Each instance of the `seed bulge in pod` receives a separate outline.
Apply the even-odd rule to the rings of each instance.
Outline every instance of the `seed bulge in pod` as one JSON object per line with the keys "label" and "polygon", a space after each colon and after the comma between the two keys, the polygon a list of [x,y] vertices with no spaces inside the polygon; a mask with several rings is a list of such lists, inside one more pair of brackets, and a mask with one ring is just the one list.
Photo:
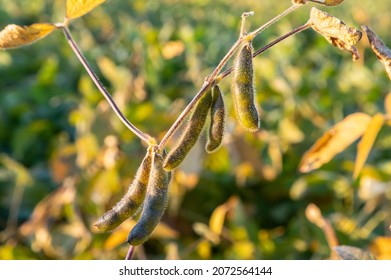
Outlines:
{"label": "seed bulge in pod", "polygon": [[222,94],[219,86],[217,85],[212,88],[212,98],[213,98],[211,107],[210,116],[211,118],[207,141],[205,148],[208,153],[211,153],[217,150],[220,146],[224,135],[225,125],[225,106]]}
{"label": "seed bulge in pod", "polygon": [[138,210],[143,202],[145,197],[150,175],[152,160],[152,148],[148,148],[147,153],[138,169],[133,181],[130,185],[127,192],[123,198],[109,211],[99,218],[95,225],[100,231],[108,231],[113,229],[120,225],[122,222],[136,214]]}
{"label": "seed bulge in pod", "polygon": [[142,244],[149,239],[150,234],[151,234],[160,221],[163,215],[168,202],[168,190],[171,173],[164,170],[163,165],[163,158],[156,150],[153,154],[152,166],[147,192],[139,221],[131,231],[128,236],[127,242],[132,246],[136,246]]}
{"label": "seed bulge in pod", "polygon": [[197,141],[204,126],[212,100],[211,92],[206,92],[198,101],[191,116],[189,121],[183,131],[182,135],[178,141],[177,145],[171,150],[165,158],[163,166],[165,170],[169,171],[175,169],[184,159],[189,151],[190,151]]}
{"label": "seed bulge in pod", "polygon": [[242,48],[235,59],[234,74],[232,85],[233,100],[236,116],[241,126],[247,130],[253,132],[257,131],[260,126],[260,122],[258,112],[255,103],[255,93],[253,77],[252,48],[251,41],[248,41]]}

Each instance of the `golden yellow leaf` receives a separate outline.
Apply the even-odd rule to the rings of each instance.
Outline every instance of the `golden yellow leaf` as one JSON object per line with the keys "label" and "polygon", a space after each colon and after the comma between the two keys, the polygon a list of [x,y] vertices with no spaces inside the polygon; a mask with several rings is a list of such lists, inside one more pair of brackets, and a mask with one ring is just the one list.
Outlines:
{"label": "golden yellow leaf", "polygon": [[391,116],[391,92],[389,93],[388,93],[385,99],[384,103],[386,115]]}
{"label": "golden yellow leaf", "polygon": [[198,244],[196,250],[199,255],[201,258],[202,259],[206,259],[204,260],[210,259],[212,249],[211,251],[211,245],[209,241],[205,239],[202,239]]}
{"label": "golden yellow leaf", "polygon": [[366,33],[372,49],[373,51],[384,66],[390,80],[391,80],[391,51],[380,38],[370,27],[363,25],[362,27],[363,29]]}
{"label": "golden yellow leaf", "polygon": [[321,211],[318,206],[312,203],[310,204],[309,204],[305,210],[305,215],[308,220],[312,223],[316,225],[321,228],[324,226],[325,222],[325,221],[322,215]]}
{"label": "golden yellow leaf", "polygon": [[223,204],[219,206],[213,211],[213,212],[210,218],[209,225],[211,231],[219,235],[221,234],[223,228],[226,212],[227,214],[228,208],[226,205],[227,204]]}
{"label": "golden yellow leaf", "polygon": [[354,28],[346,26],[344,22],[337,18],[327,13],[317,9],[313,7],[311,11],[309,23],[314,30],[322,35],[328,42],[342,50],[346,50],[352,53],[354,61],[359,59],[359,54],[357,48],[353,46],[359,42],[363,34],[358,30]]}
{"label": "golden yellow leaf", "polygon": [[0,33],[0,49],[6,49],[22,47],[22,46],[30,44],[38,40],[43,38],[49,34],[57,28],[55,25],[47,23],[38,23],[27,26],[21,26],[13,24],[7,25]]}
{"label": "golden yellow leaf", "polygon": [[353,177],[353,178],[357,178],[363,167],[370,151],[380,130],[384,123],[385,118],[383,114],[379,113],[373,117],[368,125],[366,130],[362,138],[357,147],[358,148]]}
{"label": "golden yellow leaf", "polygon": [[299,167],[300,172],[308,172],[318,168],[327,163],[337,154],[344,150],[364,133],[372,117],[364,113],[355,113],[348,116],[329,130],[304,154]]}
{"label": "golden yellow leaf", "polygon": [[379,260],[391,260],[391,237],[377,237],[370,246],[370,250],[373,255]]}
{"label": "golden yellow leaf", "polygon": [[169,41],[163,46],[162,51],[162,56],[167,60],[168,60],[181,55],[184,51],[185,50],[185,46],[183,42],[181,41]]}
{"label": "golden yellow leaf", "polygon": [[66,17],[69,19],[73,19],[82,16],[87,13],[89,12],[97,6],[106,1],[104,0],[67,0],[66,5]]}

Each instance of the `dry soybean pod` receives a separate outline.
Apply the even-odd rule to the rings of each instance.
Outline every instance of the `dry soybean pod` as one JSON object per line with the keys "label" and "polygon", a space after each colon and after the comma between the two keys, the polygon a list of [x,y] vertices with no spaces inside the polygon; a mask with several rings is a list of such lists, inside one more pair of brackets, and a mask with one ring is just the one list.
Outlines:
{"label": "dry soybean pod", "polygon": [[165,170],[171,171],[175,168],[183,161],[187,154],[196,143],[204,126],[212,100],[212,97],[210,92],[205,93],[196,104],[194,111],[190,118],[178,143],[168,154],[165,158],[163,166]]}
{"label": "dry soybean pod", "polygon": [[154,151],[153,155],[151,172],[146,196],[140,218],[136,225],[129,234],[127,241],[130,245],[137,246],[147,241],[150,235],[160,221],[164,213],[168,200],[168,187],[171,176],[171,172],[168,172],[163,169],[163,158],[158,151]]}
{"label": "dry soybean pod", "polygon": [[255,94],[253,77],[252,48],[251,40],[248,40],[236,57],[235,61],[233,82],[232,87],[233,101],[237,118],[242,127],[249,131],[254,132],[258,130],[260,126],[258,112],[255,103]]}
{"label": "dry soybean pod", "polygon": [[220,147],[224,135],[225,123],[225,106],[221,91],[219,86],[215,85],[212,89],[212,96],[213,100],[212,101],[211,110],[210,114],[211,118],[207,141],[205,148],[208,153],[212,153],[213,152]]}
{"label": "dry soybean pod", "polygon": [[113,229],[120,225],[124,221],[130,217],[136,214],[141,205],[144,200],[150,176],[151,167],[152,161],[152,147],[149,147],[147,153],[138,169],[134,179],[130,185],[126,194],[112,209],[99,218],[95,225],[100,231],[108,231]]}

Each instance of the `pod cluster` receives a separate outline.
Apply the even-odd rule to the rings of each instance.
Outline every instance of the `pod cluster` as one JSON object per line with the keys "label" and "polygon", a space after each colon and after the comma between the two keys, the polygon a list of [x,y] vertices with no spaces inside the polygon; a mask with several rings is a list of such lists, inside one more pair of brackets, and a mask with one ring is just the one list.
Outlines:
{"label": "pod cluster", "polygon": [[214,85],[211,90],[202,96],[198,101],[188,122],[175,146],[170,151],[164,160],[163,167],[165,170],[170,171],[174,169],[182,163],[188,153],[194,146],[199,138],[209,115],[210,119],[207,142],[205,148],[208,153],[211,153],[217,150],[221,145],[224,133],[225,123],[225,107],[223,97],[220,89],[218,85]]}
{"label": "pod cluster", "polygon": [[130,186],[125,196],[109,211],[99,218],[95,225],[100,231],[108,231],[114,229],[127,219],[136,215],[141,210],[140,218],[135,226],[129,234],[127,242],[134,246],[144,243],[148,238],[162,218],[168,202],[168,188],[171,177],[171,173],[163,169],[163,156],[156,145],[148,148],[147,153],[138,170],[133,181]]}
{"label": "pod cluster", "polygon": [[[179,166],[198,140],[209,117],[209,125],[205,150],[209,153],[216,151],[221,145],[224,136],[226,112],[223,95],[218,85],[214,84],[209,92],[204,93],[196,103],[189,119],[181,133],[176,144],[170,150],[168,154],[162,153],[156,145],[151,145],[136,174],[134,179],[125,195],[113,208],[97,220],[96,227],[102,231],[108,231],[114,229],[127,219],[141,213],[137,223],[128,235],[127,242],[133,246],[143,244],[149,237],[162,218],[168,202],[168,189],[172,170]],[[255,131],[259,129],[260,123],[257,107],[255,103],[255,95],[252,58],[253,59],[252,41],[246,41],[236,57],[234,65],[234,72],[232,86],[232,97],[236,116],[239,124],[248,131]]]}

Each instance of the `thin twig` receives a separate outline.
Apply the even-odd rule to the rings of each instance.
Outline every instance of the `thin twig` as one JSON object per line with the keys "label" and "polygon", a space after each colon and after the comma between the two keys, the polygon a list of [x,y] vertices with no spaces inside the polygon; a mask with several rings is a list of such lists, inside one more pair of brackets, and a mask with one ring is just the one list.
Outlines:
{"label": "thin twig", "polygon": [[[268,44],[258,50],[253,53],[253,58],[254,58],[261,54],[280,42],[284,40],[309,28],[311,26],[307,23],[303,25],[298,27],[291,31],[280,37]],[[225,71],[220,75],[219,76],[219,82],[227,76],[231,74],[231,73],[234,69],[234,67],[231,67]]]}
{"label": "thin twig", "polygon": [[255,37],[263,31],[269,27],[273,24],[281,19],[301,6],[304,6],[300,4],[294,4],[287,9],[260,27],[249,34],[250,36]]}
{"label": "thin twig", "polygon": [[248,12],[244,12],[241,17],[242,19],[241,21],[240,36],[242,36],[246,33],[245,28],[246,18],[250,16],[253,16],[254,14],[254,12],[252,11]]}
{"label": "thin twig", "polygon": [[132,260],[134,253],[135,249],[134,245],[133,247],[131,244],[128,250],[127,254],[125,258],[125,260]]}
{"label": "thin twig", "polygon": [[205,94],[206,94],[211,87],[215,82],[217,76],[228,61],[233,55],[236,50],[241,44],[243,41],[247,40],[248,35],[254,37],[260,34],[264,30],[279,20],[283,17],[294,11],[294,10],[302,5],[294,4],[280,14],[275,17],[254,31],[249,34],[244,35],[239,37],[239,38],[220,62],[212,73],[212,74],[206,77],[205,81],[201,88],[169,129],[163,137],[163,138],[159,144],[159,148],[164,148],[167,142],[189,113],[200,98]]}
{"label": "thin twig", "polygon": [[97,76],[88,63],[81,51],[72,37],[70,32],[68,28],[64,25],[58,25],[58,27],[62,29],[67,40],[72,49],[87,72],[99,90],[106,99],[111,107],[118,117],[125,125],[129,129],[138,137],[143,141],[149,145],[156,144],[156,140],[154,138],[143,132],[136,127],[126,118],[118,107],[108,91],[104,87]]}

